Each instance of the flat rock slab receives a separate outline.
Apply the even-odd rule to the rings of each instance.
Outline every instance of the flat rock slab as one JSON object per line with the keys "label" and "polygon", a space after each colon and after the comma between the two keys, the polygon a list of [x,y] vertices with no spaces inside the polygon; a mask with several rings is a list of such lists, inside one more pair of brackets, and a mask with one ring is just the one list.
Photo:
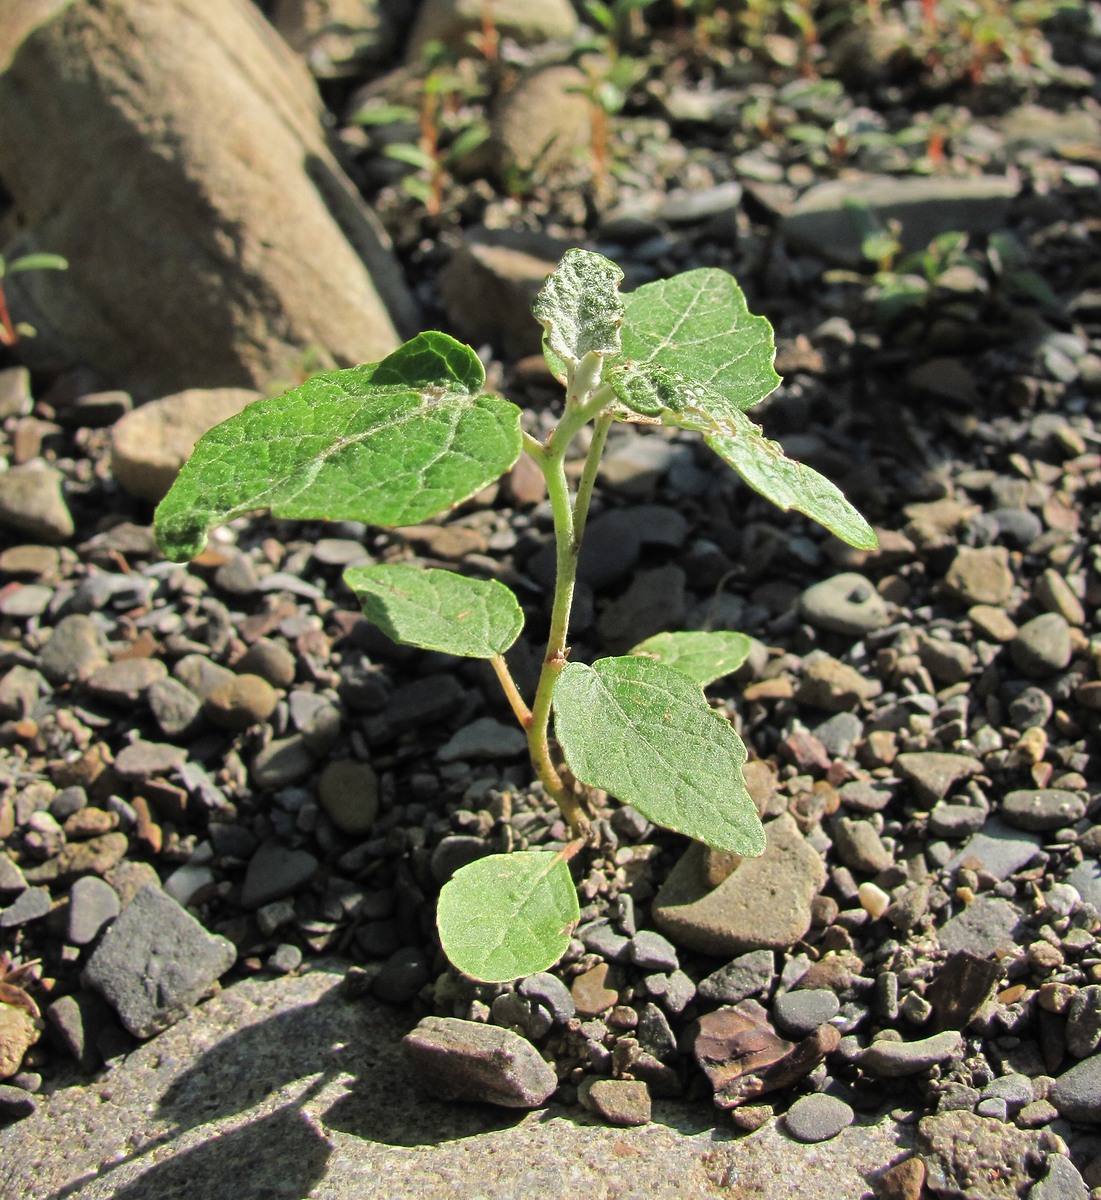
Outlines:
{"label": "flat rock slab", "polygon": [[738,1136],[708,1107],[656,1102],[651,1126],[611,1129],[578,1110],[554,1106],[522,1117],[483,1106],[442,1104],[418,1094],[403,1061],[399,1042],[413,1024],[408,1015],[364,998],[346,1002],[339,993],[340,974],[324,966],[304,976],[239,982],[124,1059],[103,1082],[60,1088],[25,1119],[0,1131],[0,1195],[43,1197],[60,1193],[81,1200],[180,1200],[223,1195],[231,1177],[235,1200],[285,1195],[322,1200],[407,1200],[610,1194],[612,1181],[618,1199],[798,1195],[801,1200],[830,1200],[867,1193],[868,1179],[905,1154],[911,1132],[888,1121],[854,1126],[810,1154],[771,1123],[752,1135]]}

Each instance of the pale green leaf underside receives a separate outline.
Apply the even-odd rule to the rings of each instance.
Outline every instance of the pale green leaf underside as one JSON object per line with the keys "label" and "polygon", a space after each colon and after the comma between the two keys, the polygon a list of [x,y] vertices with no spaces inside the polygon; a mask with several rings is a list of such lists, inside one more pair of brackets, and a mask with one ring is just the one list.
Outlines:
{"label": "pale green leaf underside", "polygon": [[874,549],[878,544],[877,536],[864,518],[835,485],[812,468],[787,457],[780,446],[764,437],[759,427],[743,417],[747,429],[735,436],[714,435],[705,437],[706,443],[736,471],[749,486],[784,510],[793,509],[809,517],[849,544],[860,549]]}
{"label": "pale green leaf underside", "polygon": [[703,385],[658,368],[632,371],[614,380],[617,398],[625,407],[663,424],[703,433],[707,444],[754,489],[785,511],[795,509],[819,523],[846,542],[862,549],[872,549],[879,543],[870,526],[836,486],[812,468],[785,456],[781,446],[765,437],[761,428],[733,403]]}
{"label": "pale green leaf underside", "polygon": [[624,301],[617,289],[624,273],[614,262],[598,254],[580,249],[570,249],[563,257],[554,271],[541,287],[532,304],[533,315],[545,327],[544,348],[548,363],[556,377],[565,380],[564,363],[576,364],[589,352],[608,357],[620,351],[620,328],[624,312]]}
{"label": "pale green leaf underside", "polygon": [[631,649],[630,654],[648,658],[686,674],[703,687],[737,670],[747,658],[751,648],[751,638],[739,632],[720,630],[716,631],[687,631],[658,633]]}
{"label": "pale green leaf underside", "polygon": [[[615,375],[630,388],[632,376],[642,375],[633,386],[644,389],[646,376],[655,372],[684,381],[703,393],[743,410],[752,407],[775,389],[780,380],[773,367],[775,352],[773,329],[766,318],[749,314],[743,292],[731,275],[718,269],[706,268],[686,272],[669,279],[644,285],[626,296],[622,337],[623,361],[615,367]],[[662,400],[657,408],[672,407]]]}
{"label": "pale green leaf underside", "polygon": [[514,643],[524,625],[523,613],[513,593],[501,582],[472,579],[447,570],[423,568],[399,564],[349,567],[344,574],[345,583],[357,594],[366,616],[394,641],[444,653],[473,658],[492,658],[503,653]]}
{"label": "pale green leaf underside", "polygon": [[762,853],[765,843],[760,820],[741,774],[747,751],[730,724],[710,708],[698,683],[680,671],[642,656],[599,659],[592,667],[570,662],[562,671],[554,690],[555,732],[571,772],[584,784],[604,789],[657,824],[719,848],[750,856]]}
{"label": "pale green leaf underside", "polygon": [[463,973],[483,982],[506,982],[548,969],[563,955],[580,914],[576,891],[566,862],[554,851],[526,851],[480,858],[457,871],[440,892],[437,911],[437,925],[442,946],[450,962]]}
{"label": "pale green leaf underside", "polygon": [[434,332],[418,335],[380,363],[319,375],[282,396],[259,401],[204,435],[157,511],[155,524],[157,539],[167,557],[180,561],[201,552],[210,528],[244,513],[265,508],[280,518],[350,520],[385,526],[417,523],[463,502],[509,469],[521,455],[520,409],[497,394],[479,394],[485,373],[474,351],[446,335]]}

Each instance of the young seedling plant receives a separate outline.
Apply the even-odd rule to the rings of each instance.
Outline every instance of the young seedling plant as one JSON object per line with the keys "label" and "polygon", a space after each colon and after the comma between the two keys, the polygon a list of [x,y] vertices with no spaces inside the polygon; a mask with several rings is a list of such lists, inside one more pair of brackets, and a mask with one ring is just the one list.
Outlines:
{"label": "young seedling plant", "polygon": [[[485,373],[475,351],[441,332],[420,333],[381,362],[319,375],[280,397],[258,401],[204,436],[155,515],[156,536],[167,557],[184,561],[203,550],[210,527],[263,508],[282,518],[353,520],[376,526],[413,525],[465,501],[511,468],[525,451],[545,475],[556,540],[557,572],[546,651],[533,697],[523,698],[504,658],[525,624],[518,598],[500,582],[399,563],[349,567],[344,576],[370,620],[398,643],[489,661],[526,736],[535,773],[570,825],[572,840],[562,848],[489,855],[459,869],[441,890],[436,918],[441,944],[455,968],[482,982],[504,982],[549,968],[564,952],[580,912],[568,862],[588,839],[587,789],[601,789],[662,827],[745,857],[764,852],[764,831],[741,774],[748,752],[730,723],[708,704],[703,687],[741,666],[749,650],[748,637],[733,631],[664,633],[622,656],[571,662],[567,634],[579,556],[602,451],[614,421],[638,422],[694,431],[753,488],[785,510],[799,510],[857,548],[875,547],[874,531],[831,482],[783,453],[745,413],[777,387],[772,326],[750,312],[734,278],[718,269],[698,269],[620,295],[621,269],[598,253],[569,250],[533,301],[547,362],[567,394],[559,422],[542,441],[522,430],[520,408],[484,387]],[[592,437],[574,490],[565,471],[567,449],[587,426]]]}

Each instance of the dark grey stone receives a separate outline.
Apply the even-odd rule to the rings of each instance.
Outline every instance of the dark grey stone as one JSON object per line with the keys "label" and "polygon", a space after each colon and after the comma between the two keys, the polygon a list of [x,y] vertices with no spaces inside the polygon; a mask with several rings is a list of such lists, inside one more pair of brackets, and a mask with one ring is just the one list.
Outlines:
{"label": "dark grey stone", "polygon": [[1081,987],[1073,996],[1067,1009],[1065,1033],[1067,1051],[1078,1058],[1085,1058],[1095,1052],[1101,1042],[1101,985],[1094,984]]}
{"label": "dark grey stone", "polygon": [[1008,900],[983,894],[961,912],[947,921],[939,930],[938,936],[942,949],[949,953],[963,951],[982,958],[994,956],[1000,948],[1014,948],[1022,918],[1020,910]]}
{"label": "dark grey stone", "polygon": [[288,848],[273,840],[262,845],[250,859],[241,892],[240,903],[244,908],[254,909],[295,892],[312,878],[318,866],[318,861],[309,851]]}
{"label": "dark grey stone", "polygon": [[1066,667],[1071,658],[1071,642],[1070,627],[1066,619],[1059,613],[1045,613],[1027,622],[1021,627],[1009,645],[1010,656],[1015,666],[1024,674],[1032,678],[1044,678],[1055,674]]}
{"label": "dark grey stone", "polygon": [[1008,793],[1001,804],[1000,815],[1004,822],[1016,828],[1034,832],[1048,832],[1073,825],[1085,815],[1086,807],[1084,799],[1075,792],[1052,788],[1015,790]]}
{"label": "dark grey stone", "polygon": [[28,887],[18,895],[11,905],[0,911],[0,928],[7,929],[18,927],[40,919],[49,913],[51,906],[51,899],[49,889],[45,887]]}
{"label": "dark grey stone", "polygon": [[236,950],[226,938],[208,933],[199,922],[155,885],[145,885],[107,931],[85,968],[84,981],[103,995],[113,1007],[128,1030],[138,1038],[147,1038],[174,1023],[207,993],[236,959]]}
{"label": "dark grey stone", "polygon": [[666,1060],[677,1052],[677,1039],[664,1012],[654,1003],[647,1001],[638,1008],[638,1021],[635,1034],[640,1046],[659,1060]]}
{"label": "dark grey stone", "polygon": [[98,1068],[103,1060],[99,1047],[100,1034],[110,1026],[117,1036],[123,1036],[115,1021],[114,1014],[106,1000],[96,993],[84,989],[60,998],[46,1009],[46,1019],[82,1070],[92,1071]]}
{"label": "dark grey stone", "polygon": [[1058,1110],[1061,1116],[1069,1120],[1092,1124],[1101,1124],[1101,1055],[1094,1054],[1067,1070],[1057,1078],[1049,1095],[1050,1100]]}
{"label": "dark grey stone", "polygon": [[518,989],[521,995],[537,1003],[549,1012],[557,1023],[567,1023],[575,1014],[575,1005],[570,991],[560,979],[546,972],[541,972],[527,977],[520,982]]}
{"label": "dark grey stone", "polygon": [[25,890],[28,886],[20,867],[4,854],[0,852],[0,896],[17,894]]}
{"label": "dark grey stone", "polygon": [[407,947],[394,951],[372,983],[372,992],[379,999],[390,1004],[403,1004],[413,999],[432,976],[423,952],[418,949]]}
{"label": "dark grey stone", "polygon": [[773,1017],[779,1031],[790,1037],[802,1037],[811,1033],[821,1025],[836,1016],[840,1010],[840,1003],[836,994],[828,989],[805,989],[783,993],[777,996],[773,1004]]}
{"label": "dark grey stone", "polygon": [[895,1078],[917,1074],[939,1064],[959,1057],[963,1050],[963,1039],[957,1031],[946,1031],[927,1038],[915,1041],[897,1041],[879,1037],[859,1055],[858,1064],[867,1073],[876,1077]]}
{"label": "dark grey stone", "polygon": [[121,904],[119,896],[113,887],[98,876],[90,875],[76,880],[70,890],[70,901],[67,936],[70,943],[79,946],[88,945],[96,938],[105,925],[119,915]]}
{"label": "dark grey stone", "polygon": [[589,952],[599,954],[606,962],[623,963],[631,962],[631,940],[615,930],[608,921],[594,921],[586,927],[579,928],[576,935]]}
{"label": "dark grey stone", "polygon": [[948,863],[949,868],[956,868],[964,858],[975,857],[982,861],[984,869],[999,880],[1004,880],[1030,863],[1040,851],[1040,838],[1036,835],[1012,829],[994,818],[989,818],[981,830],[966,841]]}
{"label": "dark grey stone", "polygon": [[37,1101],[33,1094],[20,1088],[6,1084],[0,1083],[0,1117],[17,1120],[25,1118],[33,1114],[37,1107]]}
{"label": "dark grey stone", "polygon": [[743,999],[766,992],[770,986],[775,973],[774,953],[766,948],[741,955],[699,982],[698,995],[708,1002],[722,1004],[733,1004]]}
{"label": "dark grey stone", "polygon": [[636,933],[630,940],[630,959],[643,970],[674,971],[680,966],[677,953],[671,942],[659,933],[648,930],[643,930]]}

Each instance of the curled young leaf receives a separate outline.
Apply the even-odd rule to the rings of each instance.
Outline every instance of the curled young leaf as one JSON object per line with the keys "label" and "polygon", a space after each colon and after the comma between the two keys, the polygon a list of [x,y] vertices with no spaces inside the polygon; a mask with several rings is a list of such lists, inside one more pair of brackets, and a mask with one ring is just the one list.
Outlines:
{"label": "curled young leaf", "polygon": [[638,656],[599,659],[590,667],[580,663],[568,663],[556,682],[553,698],[556,735],[570,770],[581,782],[605,790],[661,826],[700,840],[715,848],[753,857],[763,852],[765,841],[760,819],[743,780],[741,768],[747,758],[745,747],[729,722],[710,708],[698,683],[678,669]]}
{"label": "curled young leaf", "polygon": [[567,364],[574,366],[589,352],[608,358],[620,351],[620,328],[624,312],[624,302],[618,290],[624,273],[617,265],[601,255],[580,249],[568,250],[553,273],[547,279],[533,301],[532,312],[544,328],[544,349],[547,362],[556,378],[565,383],[568,375]]}
{"label": "curled young leaf", "polygon": [[695,631],[665,632],[652,636],[633,648],[629,654],[646,657],[687,674],[703,687],[737,670],[749,655],[752,643],[747,635],[733,631],[720,630],[716,631]]}
{"label": "curled young leaf", "polygon": [[155,515],[156,537],[167,557],[181,561],[202,551],[210,527],[247,512],[267,508],[277,517],[351,520],[386,526],[417,523],[461,503],[509,469],[521,453],[520,409],[500,396],[480,393],[486,376],[474,351],[440,332],[420,334],[380,363],[319,375],[281,396],[258,401],[203,436]]}
{"label": "curled young leaf", "polygon": [[499,582],[473,579],[443,569],[425,569],[399,563],[349,567],[344,574],[345,583],[356,593],[367,617],[395,642],[465,657],[490,658],[503,654],[513,644],[524,625],[523,613],[512,591]]}
{"label": "curled young leaf", "polygon": [[457,969],[481,982],[504,982],[548,969],[563,955],[580,914],[577,895],[566,861],[554,851],[524,851],[487,856],[460,868],[441,890],[437,910],[437,926],[444,952]]}

